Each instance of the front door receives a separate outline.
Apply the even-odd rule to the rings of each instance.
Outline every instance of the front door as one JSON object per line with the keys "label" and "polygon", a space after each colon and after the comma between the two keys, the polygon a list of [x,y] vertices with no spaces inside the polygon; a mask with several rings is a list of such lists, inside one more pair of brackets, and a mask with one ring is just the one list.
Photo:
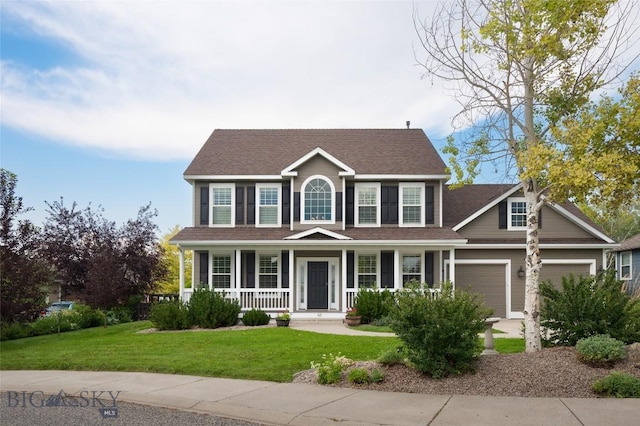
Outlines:
{"label": "front door", "polygon": [[307,281],[308,285],[308,309],[328,309],[328,262],[317,262],[311,261],[307,263],[308,273]]}

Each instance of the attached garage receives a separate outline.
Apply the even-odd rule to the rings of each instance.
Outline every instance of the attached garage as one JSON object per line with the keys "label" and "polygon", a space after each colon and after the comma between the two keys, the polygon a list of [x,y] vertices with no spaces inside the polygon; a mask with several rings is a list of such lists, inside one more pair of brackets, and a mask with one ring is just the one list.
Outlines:
{"label": "attached garage", "polygon": [[572,274],[576,277],[581,276],[587,276],[595,274],[595,261],[591,259],[582,260],[568,259],[557,260],[553,259],[543,259],[540,277],[540,282],[550,280],[557,288],[561,288],[562,281],[562,277]]}
{"label": "attached garage", "polygon": [[455,266],[455,284],[457,289],[469,290],[473,293],[481,294],[486,305],[493,309],[493,316],[506,318],[511,316],[506,314],[509,308],[507,305],[509,289],[508,285],[510,264],[510,260],[466,260],[457,260]]}

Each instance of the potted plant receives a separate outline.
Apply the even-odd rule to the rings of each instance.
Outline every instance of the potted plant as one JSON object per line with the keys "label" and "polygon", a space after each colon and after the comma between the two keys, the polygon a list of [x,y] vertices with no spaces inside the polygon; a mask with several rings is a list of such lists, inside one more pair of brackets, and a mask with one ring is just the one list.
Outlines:
{"label": "potted plant", "polygon": [[282,312],[277,314],[276,319],[276,323],[278,327],[287,327],[289,326],[290,318],[290,314],[287,309]]}
{"label": "potted plant", "polygon": [[356,307],[351,307],[353,308],[348,309],[345,317],[346,324],[349,326],[355,326],[360,325],[361,321],[361,317],[358,313],[358,311]]}

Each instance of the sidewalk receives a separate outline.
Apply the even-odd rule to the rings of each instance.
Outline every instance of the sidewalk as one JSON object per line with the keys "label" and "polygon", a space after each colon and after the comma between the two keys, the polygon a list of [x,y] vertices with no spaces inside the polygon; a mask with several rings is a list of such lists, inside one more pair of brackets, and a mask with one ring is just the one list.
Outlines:
{"label": "sidewalk", "polygon": [[[55,395],[61,392],[78,395],[82,391],[89,396],[92,392],[111,391],[117,402],[128,402],[210,414],[220,417],[281,425],[426,425],[637,425],[640,412],[640,399],[525,398],[414,394],[381,392],[316,385],[238,380],[148,373],[55,371],[26,371],[0,371],[0,388],[3,392],[2,409],[7,416],[18,407],[7,408],[6,391],[25,393],[35,392]],[[126,412],[120,412],[118,418],[126,420]]]}

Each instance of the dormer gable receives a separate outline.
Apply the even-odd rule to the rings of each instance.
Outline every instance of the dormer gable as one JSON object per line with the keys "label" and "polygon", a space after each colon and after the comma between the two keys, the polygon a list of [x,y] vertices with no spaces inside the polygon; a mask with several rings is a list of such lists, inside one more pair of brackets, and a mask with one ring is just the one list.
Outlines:
{"label": "dormer gable", "polygon": [[317,155],[322,157],[334,165],[341,171],[337,172],[339,176],[355,176],[355,171],[344,163],[320,147],[317,147],[306,154],[282,170],[281,175],[284,177],[296,177],[298,173],[297,169],[311,159]]}

